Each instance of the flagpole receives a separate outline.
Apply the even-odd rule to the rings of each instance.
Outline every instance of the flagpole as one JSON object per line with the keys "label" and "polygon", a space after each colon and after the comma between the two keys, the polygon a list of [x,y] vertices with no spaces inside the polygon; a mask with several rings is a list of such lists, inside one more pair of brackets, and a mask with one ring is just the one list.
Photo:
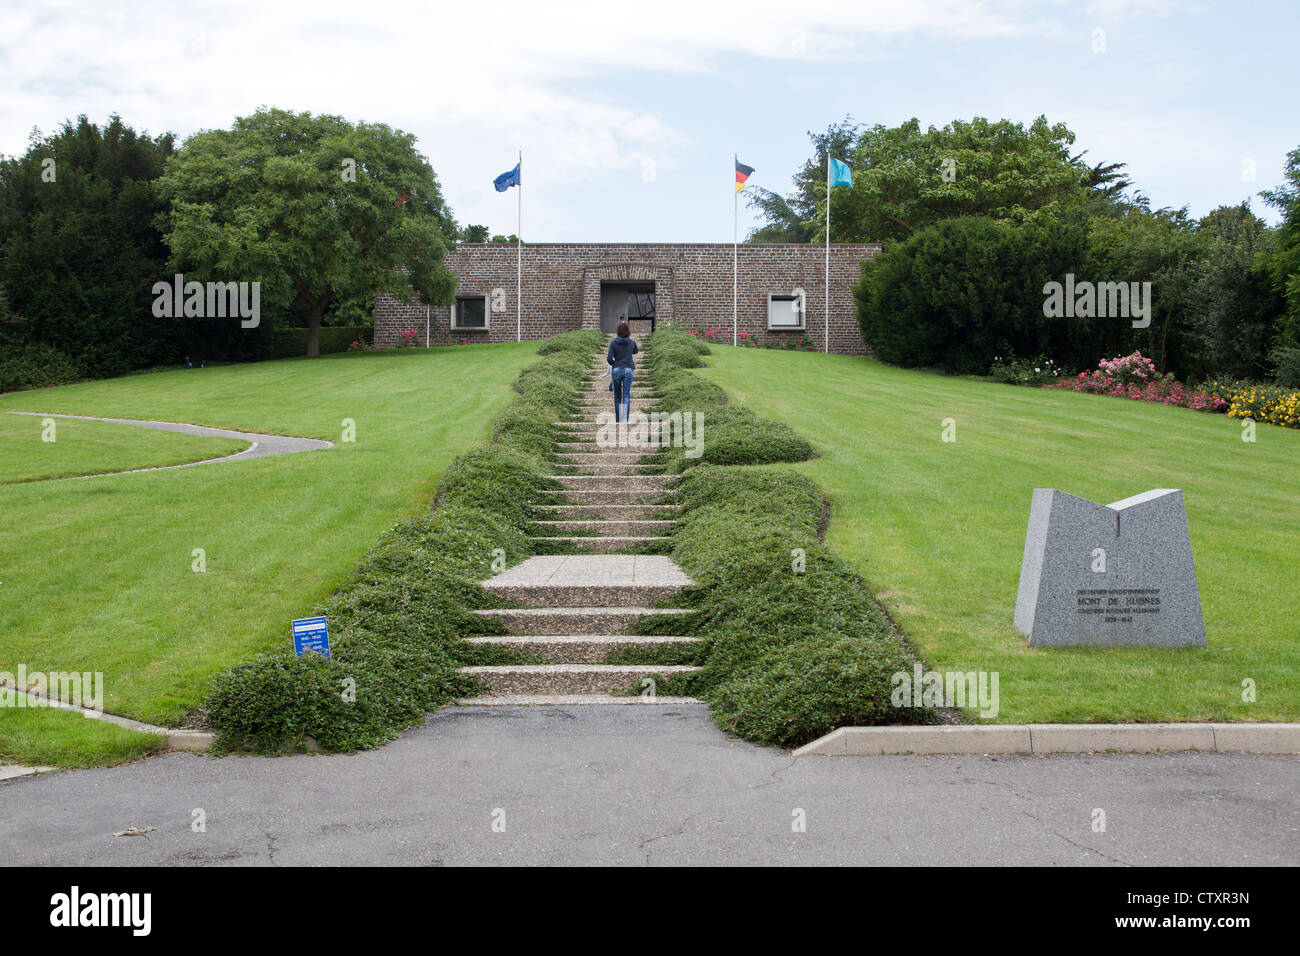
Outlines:
{"label": "flagpole", "polygon": [[522,150],[519,150],[519,175],[517,202],[517,329],[517,341],[522,341],[522,208]]}
{"label": "flagpole", "polygon": [[829,272],[831,193],[831,160],[828,148],[827,153],[827,195],[826,228],[825,273],[825,277],[824,350],[829,355],[829,334],[830,312],[829,285]]}
{"label": "flagpole", "polygon": [[[735,188],[733,183],[733,346],[738,345],[738,196],[739,190]],[[733,179],[735,175],[735,168],[738,164],[738,154],[733,154]]]}

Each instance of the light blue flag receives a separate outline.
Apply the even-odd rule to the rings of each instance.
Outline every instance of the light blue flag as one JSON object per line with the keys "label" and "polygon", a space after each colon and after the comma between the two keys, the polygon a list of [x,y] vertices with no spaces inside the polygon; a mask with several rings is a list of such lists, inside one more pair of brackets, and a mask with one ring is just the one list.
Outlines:
{"label": "light blue flag", "polygon": [[846,164],[832,157],[828,159],[831,165],[830,186],[852,186],[852,177],[850,167]]}

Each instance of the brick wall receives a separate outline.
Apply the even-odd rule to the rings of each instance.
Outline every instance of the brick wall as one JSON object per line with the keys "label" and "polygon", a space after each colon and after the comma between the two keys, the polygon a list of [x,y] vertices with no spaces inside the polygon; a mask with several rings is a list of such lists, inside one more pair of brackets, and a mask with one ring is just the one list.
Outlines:
{"label": "brick wall", "polygon": [[[559,244],[524,244],[522,252],[523,289],[522,338],[533,341],[576,328],[600,328],[600,282],[654,281],[657,318],[689,329],[732,328],[732,244]],[[826,329],[824,244],[740,244],[738,251],[738,331],[766,335],[768,292],[789,293],[800,286],[805,290],[807,335],[821,348]],[[435,306],[428,310],[432,345],[516,340],[516,249],[515,245],[461,243],[447,256],[447,265],[459,278],[458,295],[487,295],[500,310],[489,314],[489,330],[450,329],[450,307]],[[830,350],[844,355],[867,352],[857,325],[851,288],[860,275],[860,262],[880,252],[880,244],[832,244],[830,251]],[[420,345],[425,345],[426,307],[380,293],[375,301],[375,345],[390,348],[400,332],[415,328]]]}

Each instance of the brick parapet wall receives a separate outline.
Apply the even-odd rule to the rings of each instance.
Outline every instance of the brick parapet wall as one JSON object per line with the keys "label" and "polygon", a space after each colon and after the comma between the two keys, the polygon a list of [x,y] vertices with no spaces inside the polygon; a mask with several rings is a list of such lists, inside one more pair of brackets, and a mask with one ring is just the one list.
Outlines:
{"label": "brick parapet wall", "polygon": [[[655,281],[657,317],[683,328],[699,330],[721,326],[730,332],[732,321],[732,246],[728,244],[591,244],[547,243],[522,246],[523,293],[522,338],[536,341],[570,329],[599,327],[601,281]],[[821,348],[825,331],[825,246],[814,244],[741,244],[738,249],[738,328],[744,333],[767,334],[767,294],[806,290],[806,334]],[[490,313],[488,331],[450,329],[450,308],[436,305],[428,310],[433,345],[512,341],[516,338],[516,248],[513,244],[461,243],[447,257],[446,264],[459,278],[458,295],[488,295],[502,310]],[[880,252],[880,244],[832,244],[830,251],[830,351],[845,354],[863,354],[867,351],[856,323],[852,287],[860,275],[860,263]],[[425,345],[426,307],[418,302],[407,303],[386,294],[378,294],[375,303],[375,345],[391,348],[399,333],[415,328],[419,344]]]}

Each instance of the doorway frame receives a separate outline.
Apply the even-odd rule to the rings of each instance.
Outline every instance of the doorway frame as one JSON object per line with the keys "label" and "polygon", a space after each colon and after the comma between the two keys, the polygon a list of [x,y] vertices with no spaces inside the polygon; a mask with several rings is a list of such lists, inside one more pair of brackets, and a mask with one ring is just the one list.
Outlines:
{"label": "doorway frame", "polygon": [[601,329],[601,289],[603,283],[654,283],[656,324],[672,320],[674,302],[673,287],[673,269],[653,263],[616,263],[606,265],[590,266],[584,269],[580,328]]}

